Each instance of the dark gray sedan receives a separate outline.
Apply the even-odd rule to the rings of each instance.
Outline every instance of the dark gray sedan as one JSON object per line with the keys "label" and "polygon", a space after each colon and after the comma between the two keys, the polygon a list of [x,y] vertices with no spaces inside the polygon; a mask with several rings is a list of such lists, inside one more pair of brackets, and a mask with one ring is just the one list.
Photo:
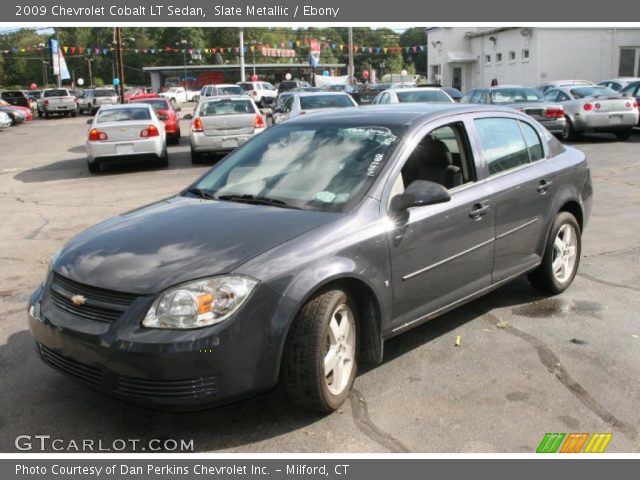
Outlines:
{"label": "dark gray sedan", "polygon": [[513,108],[523,112],[532,117],[536,120],[551,132],[558,135],[562,134],[565,128],[565,113],[562,105],[545,100],[541,94],[532,88],[517,86],[501,86],[482,89],[475,89],[468,92],[460,101],[462,103],[472,103],[498,105]]}
{"label": "dark gray sedan", "polygon": [[512,109],[454,104],[413,104],[336,110],[300,116],[254,137],[177,195],[105,221],[73,238],[53,259],[44,280],[29,300],[29,326],[39,354],[48,365],[94,388],[126,400],[168,408],[197,408],[269,390],[282,381],[294,403],[323,413],[337,409],[348,397],[359,363],[381,364],[384,341],[526,274],[536,288],[555,295],[569,287],[579,267],[582,234],[591,210],[592,189],[589,169],[583,152],[562,145],[531,117]]}

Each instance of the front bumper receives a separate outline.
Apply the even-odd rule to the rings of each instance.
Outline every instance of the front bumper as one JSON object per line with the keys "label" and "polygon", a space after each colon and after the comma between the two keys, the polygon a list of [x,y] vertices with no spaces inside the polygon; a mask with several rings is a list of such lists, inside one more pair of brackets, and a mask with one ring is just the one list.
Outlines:
{"label": "front bumper", "polygon": [[272,388],[277,382],[282,330],[271,327],[274,313],[282,297],[270,288],[260,284],[250,298],[234,316],[218,325],[192,330],[166,330],[142,328],[139,323],[156,296],[139,296],[122,316],[112,324],[71,315],[58,308],[41,286],[30,299],[29,327],[39,355],[45,363],[64,374],[78,380],[92,389],[134,403],[167,409],[188,410],[224,403]]}
{"label": "front bumper", "polygon": [[220,152],[232,150],[245,143],[257,134],[265,130],[262,128],[260,129],[254,129],[254,133],[242,135],[231,135],[209,136],[204,135],[202,132],[190,132],[190,144],[193,151],[200,152]]}
{"label": "front bumper", "polygon": [[158,136],[152,138],[117,142],[87,141],[86,145],[87,157],[90,162],[99,159],[107,159],[116,157],[129,158],[152,156],[161,157],[164,149],[164,141],[162,136]]}
{"label": "front bumper", "polygon": [[634,127],[638,124],[638,110],[633,111],[593,113],[593,112],[575,114],[574,119],[574,126],[577,131],[593,131],[612,132],[622,130],[627,130]]}

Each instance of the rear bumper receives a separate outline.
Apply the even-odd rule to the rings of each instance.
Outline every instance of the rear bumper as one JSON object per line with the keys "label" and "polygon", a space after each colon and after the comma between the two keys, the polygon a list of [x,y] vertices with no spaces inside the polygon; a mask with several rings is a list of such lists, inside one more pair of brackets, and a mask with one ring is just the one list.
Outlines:
{"label": "rear bumper", "polygon": [[596,113],[578,114],[574,115],[574,126],[577,131],[597,131],[610,132],[628,129],[638,125],[638,111],[636,111]]}
{"label": "rear bumper", "polygon": [[264,130],[264,128],[260,129],[255,129],[253,134],[214,136],[207,136],[200,132],[190,132],[190,144],[193,151],[200,152],[216,152],[229,151],[234,149],[248,141],[254,136]]}
{"label": "rear bumper", "polygon": [[562,133],[566,124],[566,120],[563,116],[562,118],[557,118],[541,119],[537,121],[546,128],[550,133],[558,134]]}
{"label": "rear bumper", "polygon": [[[134,158],[138,156],[152,156],[161,157],[164,149],[164,142],[162,137],[158,136],[151,139],[131,141],[115,142],[101,142],[99,141],[86,143],[87,157],[88,161],[91,162],[97,159],[124,158]],[[130,145],[133,150],[128,150]]]}

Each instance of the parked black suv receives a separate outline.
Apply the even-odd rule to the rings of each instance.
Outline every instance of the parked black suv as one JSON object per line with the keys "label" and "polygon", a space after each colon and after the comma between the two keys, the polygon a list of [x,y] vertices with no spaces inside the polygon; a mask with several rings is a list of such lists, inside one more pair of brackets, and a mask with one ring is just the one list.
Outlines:
{"label": "parked black suv", "polygon": [[6,101],[12,105],[25,107],[30,109],[30,102],[28,94],[23,91],[17,90],[12,91],[3,91],[1,94],[1,98]]}

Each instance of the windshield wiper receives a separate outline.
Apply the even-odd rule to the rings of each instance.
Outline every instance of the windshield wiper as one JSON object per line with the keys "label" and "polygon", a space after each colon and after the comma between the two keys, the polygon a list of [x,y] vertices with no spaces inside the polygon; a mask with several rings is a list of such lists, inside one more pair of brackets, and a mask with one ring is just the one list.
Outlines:
{"label": "windshield wiper", "polygon": [[296,207],[288,204],[282,200],[276,199],[260,196],[256,196],[249,194],[229,194],[225,195],[220,195],[214,198],[218,200],[227,201],[255,204],[272,206],[284,208],[297,209],[301,209],[300,207]]}
{"label": "windshield wiper", "polygon": [[190,187],[186,190],[187,192],[208,200],[215,200],[217,199],[215,195],[210,192],[206,190],[204,190],[198,187],[192,187],[194,186]]}

